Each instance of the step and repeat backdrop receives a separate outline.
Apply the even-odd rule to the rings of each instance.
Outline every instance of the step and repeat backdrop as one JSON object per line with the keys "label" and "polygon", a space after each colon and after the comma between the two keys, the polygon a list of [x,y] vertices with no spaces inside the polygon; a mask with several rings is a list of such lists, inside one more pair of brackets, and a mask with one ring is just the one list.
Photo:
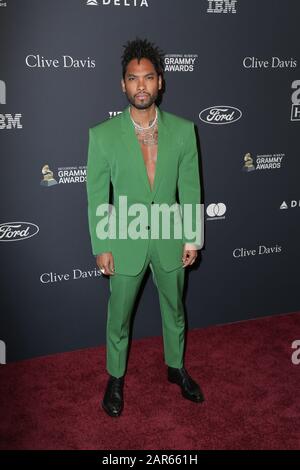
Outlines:
{"label": "step and repeat backdrop", "polygon": [[[1,281],[0,356],[1,363],[105,344],[105,330],[110,280],[98,271],[91,249],[87,218],[86,171],[89,128],[122,112],[128,103],[121,89],[121,58],[124,43],[138,36],[155,43],[165,52],[165,90],[160,108],[194,121],[199,139],[199,156],[202,175],[202,200],[205,212],[204,245],[196,265],[186,273],[185,303],[188,329],[296,311],[300,306],[299,266],[300,164],[299,144],[300,126],[300,52],[298,35],[300,4],[294,0],[80,0],[0,0],[0,76],[1,208],[0,223]],[[161,335],[161,321],[157,291],[148,270],[134,313],[133,338]]]}

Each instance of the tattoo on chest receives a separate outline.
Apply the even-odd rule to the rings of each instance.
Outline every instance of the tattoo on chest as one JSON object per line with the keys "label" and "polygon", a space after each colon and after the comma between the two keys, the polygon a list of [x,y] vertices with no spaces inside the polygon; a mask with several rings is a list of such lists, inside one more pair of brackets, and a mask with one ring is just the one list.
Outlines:
{"label": "tattoo on chest", "polygon": [[[158,130],[157,123],[154,127],[148,130],[141,130],[135,129],[135,132],[137,136],[139,143],[144,146],[148,146],[151,147],[157,145],[158,141]],[[153,121],[150,121],[149,124],[150,126]]]}

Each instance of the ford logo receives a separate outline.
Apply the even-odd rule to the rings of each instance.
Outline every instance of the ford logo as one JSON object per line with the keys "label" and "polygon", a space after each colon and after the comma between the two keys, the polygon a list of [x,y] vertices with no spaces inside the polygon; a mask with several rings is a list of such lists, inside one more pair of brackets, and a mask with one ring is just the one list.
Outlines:
{"label": "ford logo", "polygon": [[35,224],[27,222],[9,222],[0,224],[0,241],[18,241],[26,239],[31,237],[35,235],[39,232],[39,227]]}
{"label": "ford logo", "polygon": [[229,106],[213,106],[202,110],[199,114],[199,118],[204,122],[210,124],[214,124],[218,125],[225,124],[229,124],[234,122],[240,119],[243,113],[237,108]]}

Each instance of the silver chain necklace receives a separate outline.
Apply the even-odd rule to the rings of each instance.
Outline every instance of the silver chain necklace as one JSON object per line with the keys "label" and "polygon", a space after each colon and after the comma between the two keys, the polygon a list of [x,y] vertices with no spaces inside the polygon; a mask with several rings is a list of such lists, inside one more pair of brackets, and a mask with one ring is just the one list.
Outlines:
{"label": "silver chain necklace", "polygon": [[156,123],[158,115],[157,110],[157,106],[155,109],[156,113],[155,117],[153,121],[150,126],[146,127],[143,127],[141,126],[132,119],[134,118],[132,118],[130,109],[129,107],[129,112],[131,120],[135,128],[140,132],[146,131],[154,127]]}

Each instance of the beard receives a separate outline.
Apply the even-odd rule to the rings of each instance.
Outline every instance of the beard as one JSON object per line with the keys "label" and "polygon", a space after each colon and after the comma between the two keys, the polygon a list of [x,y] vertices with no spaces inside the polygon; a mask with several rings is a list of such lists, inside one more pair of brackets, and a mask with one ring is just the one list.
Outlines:
{"label": "beard", "polygon": [[152,95],[147,94],[149,95],[144,100],[140,100],[134,96],[128,95],[127,91],[126,94],[128,100],[131,105],[137,109],[141,109],[140,110],[149,108],[156,100],[158,96],[158,92]]}

